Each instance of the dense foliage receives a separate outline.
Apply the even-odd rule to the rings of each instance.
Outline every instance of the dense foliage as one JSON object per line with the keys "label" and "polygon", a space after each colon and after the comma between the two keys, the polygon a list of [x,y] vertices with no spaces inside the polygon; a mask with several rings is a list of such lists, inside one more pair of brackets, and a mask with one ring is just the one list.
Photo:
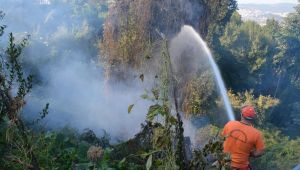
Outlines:
{"label": "dense foliage", "polygon": [[269,112],[269,122],[276,124],[278,126],[287,128],[285,132],[292,136],[300,136],[296,129],[299,128],[298,113],[299,98],[298,77],[299,72],[297,64],[299,57],[299,50],[300,44],[298,30],[300,12],[298,7],[296,12],[291,13],[281,24],[274,20],[268,20],[265,26],[261,26],[252,21],[242,21],[240,16],[237,12],[232,16],[230,21],[227,25],[223,34],[220,38],[221,45],[215,49],[215,53],[220,56],[219,63],[226,81],[229,87],[238,92],[253,90],[253,94],[257,97],[261,95],[271,96],[280,100],[280,104]]}
{"label": "dense foliage", "polygon": [[[116,1],[111,8],[107,19],[104,25],[103,36],[103,40],[100,46],[102,54],[100,58],[106,70],[107,78],[114,76],[126,80],[130,78],[127,74],[129,68],[133,68],[142,72],[154,72],[159,64],[161,61],[159,56],[155,55],[158,50],[160,37],[159,32],[163,33],[168,38],[170,38],[178,33],[182,25],[186,24],[194,26],[204,37],[209,37],[209,39],[216,39],[220,34],[224,28],[225,24],[229,21],[230,17],[235,10],[237,5],[235,0],[212,1],[204,0],[173,1],[157,0],[143,0],[139,1],[129,0]],[[150,62],[146,59],[151,59]]]}

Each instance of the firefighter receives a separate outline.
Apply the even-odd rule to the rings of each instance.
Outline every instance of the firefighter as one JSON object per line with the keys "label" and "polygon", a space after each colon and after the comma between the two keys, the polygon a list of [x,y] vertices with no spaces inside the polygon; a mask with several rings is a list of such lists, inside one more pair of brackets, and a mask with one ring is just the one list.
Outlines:
{"label": "firefighter", "polygon": [[260,131],[253,127],[253,123],[256,117],[256,113],[253,106],[248,105],[241,108],[241,121],[231,121],[226,124],[223,130],[222,135],[226,138],[224,144],[224,152],[231,154],[231,163],[232,169],[237,170],[251,170],[249,162],[249,157],[253,157],[255,158],[259,157],[263,155],[265,151],[265,146],[262,133]]}

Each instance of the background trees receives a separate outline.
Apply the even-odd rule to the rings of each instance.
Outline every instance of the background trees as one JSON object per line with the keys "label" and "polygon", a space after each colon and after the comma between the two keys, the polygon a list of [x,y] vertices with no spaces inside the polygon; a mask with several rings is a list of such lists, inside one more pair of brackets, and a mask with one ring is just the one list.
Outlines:
{"label": "background trees", "polygon": [[220,57],[218,61],[224,78],[228,87],[237,92],[240,92],[252,89],[254,96],[267,95],[277,98],[281,101],[279,105],[269,111],[270,118],[270,122],[274,123],[283,129],[288,134],[294,136],[299,135],[294,128],[299,127],[299,109],[298,105],[299,97],[299,66],[299,23],[299,5],[296,11],[285,18],[281,24],[274,20],[268,20],[266,25],[262,26],[252,21],[242,21],[238,13],[234,14],[226,26],[223,35],[219,37],[221,44],[215,50],[216,55]]}

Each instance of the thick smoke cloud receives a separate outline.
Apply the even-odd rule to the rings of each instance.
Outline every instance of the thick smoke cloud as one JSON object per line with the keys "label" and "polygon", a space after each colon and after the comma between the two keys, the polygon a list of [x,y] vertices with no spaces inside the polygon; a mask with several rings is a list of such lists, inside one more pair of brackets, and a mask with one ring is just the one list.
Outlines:
{"label": "thick smoke cloud", "polygon": [[[13,32],[18,39],[29,33],[31,37],[28,47],[23,51],[22,62],[26,71],[35,75],[35,84],[32,92],[27,99],[27,104],[24,110],[25,117],[29,119],[33,119],[37,118],[38,114],[46,103],[50,103],[49,114],[43,122],[47,128],[54,129],[58,129],[67,126],[73,127],[82,130],[85,128],[90,128],[96,131],[100,135],[102,130],[106,130],[113,139],[127,139],[131,137],[140,130],[140,125],[143,121],[145,117],[147,104],[139,99],[145,87],[138,81],[125,85],[120,82],[114,82],[113,87],[107,87],[103,78],[103,70],[99,67],[97,59],[99,50],[96,46],[103,18],[97,18],[99,13],[87,12],[87,16],[74,16],[74,9],[75,7],[64,1],[53,4],[41,4],[37,1],[33,0],[29,1],[25,0],[0,0],[2,11],[6,13],[4,22],[8,27],[2,39],[6,39],[8,32]],[[136,104],[131,114],[126,113],[129,104]],[[5,44],[5,40],[0,43]]]}
{"label": "thick smoke cloud", "polygon": [[[99,51],[97,44],[104,18],[99,18],[100,14],[99,9],[87,8],[84,5],[85,1],[74,4],[68,1],[55,1],[55,3],[50,3],[40,4],[41,0],[33,0],[29,1],[21,0],[0,0],[1,8],[6,14],[4,22],[8,27],[5,32],[14,32],[17,38],[30,34],[31,38],[29,45],[24,51],[22,61],[27,73],[34,73],[35,78],[35,85],[33,91],[28,97],[28,102],[24,111],[26,118],[32,119],[36,118],[46,103],[50,102],[50,107],[49,114],[44,121],[47,128],[56,129],[66,126],[70,126],[82,130],[85,128],[90,128],[94,130],[99,134],[105,129],[114,139],[127,139],[132,136],[140,130],[140,124],[144,121],[149,103],[141,100],[139,96],[143,93],[144,89],[148,89],[151,85],[151,80],[146,79],[147,83],[143,83],[137,80],[131,83],[114,82],[112,87],[107,86],[103,78],[104,72],[98,64]],[[183,31],[171,41],[170,49],[173,67],[177,78],[183,83],[189,81],[196,74],[206,71],[211,72],[208,67],[207,60],[203,60],[203,49],[196,46],[193,37]],[[195,0],[190,0],[189,3],[179,0],[180,8],[185,12],[189,22],[193,25],[194,21],[198,21],[202,8]],[[192,136],[195,133],[190,130],[193,126],[186,123],[186,135]],[[136,104],[131,114],[127,114],[127,109],[130,104]],[[131,75],[138,75],[134,70]],[[185,96],[181,93],[179,97]]]}
{"label": "thick smoke cloud", "polygon": [[[36,106],[41,106],[43,103],[50,102],[50,113],[46,120],[46,125],[50,127],[62,127],[66,125],[80,129],[89,128],[101,132],[102,129],[107,131],[114,138],[124,139],[132,136],[140,130],[140,124],[144,120],[145,110],[146,112],[145,104],[141,101],[135,101],[142,93],[141,88],[137,86],[135,88],[126,86],[119,83],[112,87],[108,90],[101,76],[101,70],[94,65],[86,62],[81,62],[75,59],[71,61],[64,61],[57,65],[53,66],[44,74],[48,76],[48,81],[46,86],[42,86],[35,88],[33,93],[29,98],[28,106],[26,110],[31,113],[37,113],[42,108],[36,108]],[[127,114],[127,108],[132,103],[136,104],[131,114]]]}

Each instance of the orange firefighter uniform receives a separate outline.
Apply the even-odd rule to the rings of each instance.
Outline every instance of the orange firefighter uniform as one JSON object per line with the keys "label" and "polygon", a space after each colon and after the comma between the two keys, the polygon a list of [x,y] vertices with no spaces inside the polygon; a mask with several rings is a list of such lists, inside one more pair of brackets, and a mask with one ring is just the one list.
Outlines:
{"label": "orange firefighter uniform", "polygon": [[[261,151],[265,149],[265,145],[263,139],[263,137],[260,131],[254,128],[251,124],[247,124],[243,122],[237,121],[229,121],[225,126],[223,130],[222,135],[226,137],[226,139],[224,143],[224,152],[226,153],[230,153],[231,155],[231,165],[233,169],[246,170],[250,169],[249,163],[249,159],[250,155],[253,150]],[[242,111],[242,116],[251,119],[249,118],[253,118],[257,115],[256,114],[253,108],[249,107],[251,108],[244,108]]]}

